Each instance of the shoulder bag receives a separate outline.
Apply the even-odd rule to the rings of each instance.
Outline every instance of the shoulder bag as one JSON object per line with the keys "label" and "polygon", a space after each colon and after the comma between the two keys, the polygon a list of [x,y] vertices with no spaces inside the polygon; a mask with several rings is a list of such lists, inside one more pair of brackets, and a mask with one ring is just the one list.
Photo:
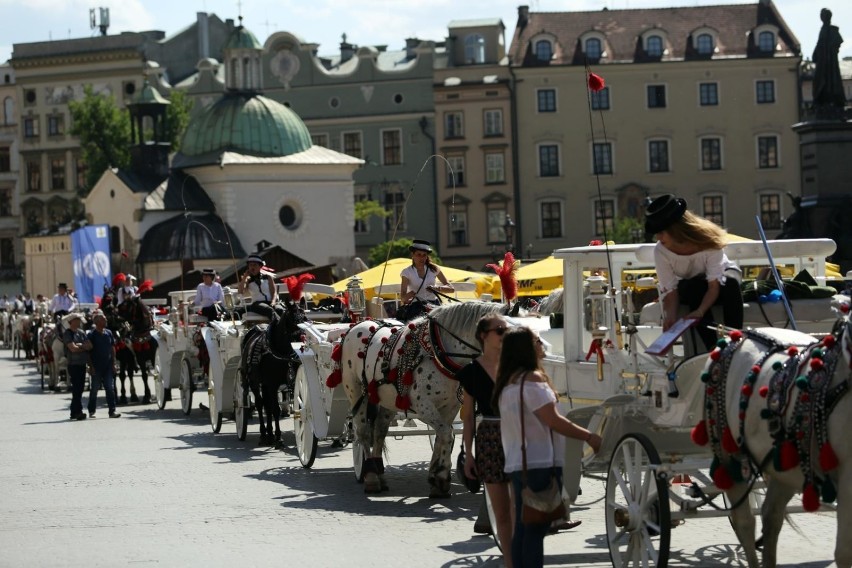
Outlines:
{"label": "shoulder bag", "polygon": [[564,518],[566,511],[560,487],[555,474],[555,470],[551,468],[550,482],[544,490],[534,491],[527,485],[527,463],[525,437],[523,393],[526,372],[520,381],[520,410],[522,441],[522,490],[521,494],[522,506],[522,524],[548,524],[557,519]]}
{"label": "shoulder bag", "polygon": [[[397,309],[395,319],[405,322],[415,318],[423,312],[423,308],[422,301],[417,298],[417,296],[425,283],[426,275],[424,275],[420,285],[415,293],[415,295],[409,303],[400,305]],[[426,269],[428,272],[428,267]]]}

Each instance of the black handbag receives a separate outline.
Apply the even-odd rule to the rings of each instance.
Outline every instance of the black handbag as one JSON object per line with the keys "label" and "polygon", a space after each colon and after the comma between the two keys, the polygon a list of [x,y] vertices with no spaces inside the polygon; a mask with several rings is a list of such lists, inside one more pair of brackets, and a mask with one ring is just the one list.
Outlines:
{"label": "black handbag", "polygon": [[456,469],[456,474],[457,480],[464,485],[470,493],[478,493],[481,489],[481,483],[478,477],[473,479],[470,478],[465,475],[464,467],[466,459],[466,453],[463,446],[457,458]]}

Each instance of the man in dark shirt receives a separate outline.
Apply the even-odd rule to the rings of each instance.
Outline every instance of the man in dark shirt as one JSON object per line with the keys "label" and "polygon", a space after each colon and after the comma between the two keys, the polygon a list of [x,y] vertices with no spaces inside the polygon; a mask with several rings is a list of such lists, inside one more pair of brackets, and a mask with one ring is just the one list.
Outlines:
{"label": "man in dark shirt", "polygon": [[71,420],[85,420],[87,417],[82,408],[82,395],[84,390],[86,367],[89,358],[88,353],[92,348],[92,344],[87,338],[85,333],[81,328],[83,321],[83,315],[76,313],[71,313],[63,317],[63,322],[65,329],[63,337],[68,363],[68,372],[71,382],[72,397],[70,411]]}
{"label": "man in dark shirt", "polygon": [[110,418],[117,418],[121,416],[116,411],[115,382],[114,374],[115,356],[115,341],[111,330],[106,328],[106,318],[102,310],[95,310],[92,314],[93,322],[95,327],[87,333],[88,340],[92,346],[90,357],[92,372],[91,390],[88,402],[88,414],[90,419],[95,417],[98,390],[103,386],[105,391]]}

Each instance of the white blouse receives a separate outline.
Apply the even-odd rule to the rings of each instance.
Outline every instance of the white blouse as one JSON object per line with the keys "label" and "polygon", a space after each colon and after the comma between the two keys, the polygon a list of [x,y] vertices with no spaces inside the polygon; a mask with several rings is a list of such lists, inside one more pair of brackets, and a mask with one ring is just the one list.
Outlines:
{"label": "white blouse", "polygon": [[412,264],[403,269],[400,276],[407,278],[409,283],[409,291],[417,292],[416,298],[422,301],[435,301],[437,297],[433,292],[426,289],[435,285],[437,280],[437,272],[434,272],[427,267],[423,279],[418,273],[416,267]]}
{"label": "white blouse", "polygon": [[[524,380],[524,428],[526,435],[527,469],[547,468],[554,465],[562,466],[564,462],[564,438],[560,433],[554,432],[533,413],[540,408],[556,402],[556,396],[548,383]],[[504,472],[509,473],[522,470],[520,387],[520,383],[506,385],[500,396],[499,405],[501,421],[501,438],[505,456]]]}
{"label": "white blouse", "polygon": [[667,294],[677,289],[679,280],[690,279],[703,274],[708,282],[716,280],[723,286],[726,281],[725,271],[737,265],[729,260],[722,249],[706,249],[690,255],[679,255],[669,250],[658,241],[654,250],[654,256],[660,299],[664,298]]}

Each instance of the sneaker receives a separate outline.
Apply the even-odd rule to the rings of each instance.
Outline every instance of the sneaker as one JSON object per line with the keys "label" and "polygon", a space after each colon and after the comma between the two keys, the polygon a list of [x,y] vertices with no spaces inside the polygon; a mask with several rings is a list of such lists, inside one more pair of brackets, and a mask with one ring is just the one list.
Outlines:
{"label": "sneaker", "polygon": [[110,412],[109,414],[109,418],[120,418],[121,416],[121,414],[116,412]]}
{"label": "sneaker", "polygon": [[96,417],[94,412],[89,412],[88,417],[88,418],[93,419],[97,418]]}
{"label": "sneaker", "polygon": [[73,420],[78,420],[78,421],[87,419],[87,417],[86,413],[82,412],[79,413],[70,417]]}

